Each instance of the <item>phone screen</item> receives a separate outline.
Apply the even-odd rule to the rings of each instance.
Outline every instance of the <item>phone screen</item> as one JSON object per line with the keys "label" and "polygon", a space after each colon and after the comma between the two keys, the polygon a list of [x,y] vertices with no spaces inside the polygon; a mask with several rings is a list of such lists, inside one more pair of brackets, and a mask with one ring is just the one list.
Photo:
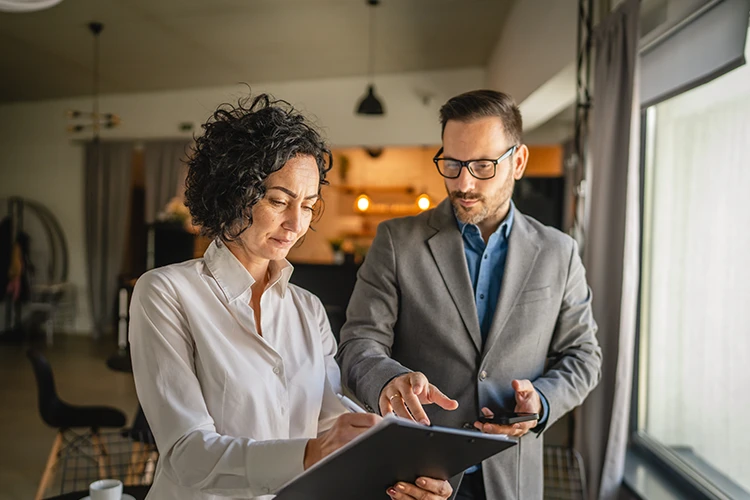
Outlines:
{"label": "phone screen", "polygon": [[519,413],[513,412],[511,413],[496,413],[493,417],[489,417],[482,415],[479,417],[479,421],[485,423],[491,423],[503,425],[510,425],[521,422],[537,420],[539,419],[539,414],[535,413]]}

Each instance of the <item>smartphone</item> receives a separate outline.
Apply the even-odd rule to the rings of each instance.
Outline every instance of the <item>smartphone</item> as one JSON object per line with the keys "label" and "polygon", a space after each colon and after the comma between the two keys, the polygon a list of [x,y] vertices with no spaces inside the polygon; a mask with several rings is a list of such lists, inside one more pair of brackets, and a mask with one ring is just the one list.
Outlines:
{"label": "smartphone", "polygon": [[535,420],[539,420],[539,414],[535,413],[519,413],[513,412],[511,413],[496,413],[492,418],[481,414],[478,420],[483,423],[490,423],[502,425],[511,425],[517,423]]}

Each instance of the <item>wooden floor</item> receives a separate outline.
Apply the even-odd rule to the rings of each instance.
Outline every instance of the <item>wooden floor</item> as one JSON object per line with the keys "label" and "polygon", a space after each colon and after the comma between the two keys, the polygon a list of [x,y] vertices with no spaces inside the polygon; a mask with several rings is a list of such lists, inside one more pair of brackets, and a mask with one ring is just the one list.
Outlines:
{"label": "wooden floor", "polygon": [[[0,345],[0,500],[20,500],[33,498],[55,436],[56,431],[42,421],[38,410],[36,385],[30,363],[26,356],[27,345]],[[127,414],[129,424],[138,408],[132,374],[113,371],[106,366],[106,360],[116,349],[114,342],[110,339],[95,341],[88,337],[59,335],[55,337],[55,345],[49,349],[43,345],[38,346],[48,358],[52,367],[59,396],[65,401],[74,404],[92,404],[113,406]],[[51,496],[58,493],[50,489],[46,495]]]}

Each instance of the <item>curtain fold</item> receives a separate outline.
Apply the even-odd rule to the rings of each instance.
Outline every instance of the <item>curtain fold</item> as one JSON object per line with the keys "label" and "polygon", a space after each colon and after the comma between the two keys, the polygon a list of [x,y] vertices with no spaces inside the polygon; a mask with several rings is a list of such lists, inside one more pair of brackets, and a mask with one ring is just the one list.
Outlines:
{"label": "curtain fold", "polygon": [[596,52],[594,63],[594,102],[591,119],[589,200],[584,259],[589,283],[593,291],[593,311],[599,326],[598,337],[603,353],[602,379],[578,412],[575,434],[575,446],[583,455],[588,481],[588,498],[612,499],[617,497],[622,478],[627,440],[632,379],[638,275],[639,205],[639,111],[635,83],[637,63],[639,0],[626,0],[597,27],[594,41]]}
{"label": "curtain fold", "polygon": [[97,140],[86,145],[85,166],[85,213],[87,264],[90,308],[91,308],[93,335],[98,337],[112,328],[118,277],[122,264],[129,214],[128,206],[131,188],[132,156],[134,147],[132,143],[102,143]]}
{"label": "curtain fold", "polygon": [[145,216],[147,224],[153,223],[171,199],[176,196],[182,197],[184,193],[184,183],[186,171],[184,160],[188,151],[188,146],[192,142],[182,139],[151,142],[146,143],[144,147],[145,185],[146,208]]}

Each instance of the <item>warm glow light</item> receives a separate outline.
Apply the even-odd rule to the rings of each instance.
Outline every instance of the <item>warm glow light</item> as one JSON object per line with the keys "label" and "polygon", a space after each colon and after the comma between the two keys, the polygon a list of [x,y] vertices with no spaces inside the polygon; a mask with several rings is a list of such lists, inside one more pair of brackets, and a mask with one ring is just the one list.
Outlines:
{"label": "warm glow light", "polygon": [[357,197],[355,204],[356,208],[360,211],[364,212],[367,211],[370,206],[370,200],[368,196],[364,194],[361,194],[361,195]]}
{"label": "warm glow light", "polygon": [[428,195],[426,194],[421,194],[417,199],[417,205],[419,209],[423,211],[429,209],[431,205],[431,201]]}

